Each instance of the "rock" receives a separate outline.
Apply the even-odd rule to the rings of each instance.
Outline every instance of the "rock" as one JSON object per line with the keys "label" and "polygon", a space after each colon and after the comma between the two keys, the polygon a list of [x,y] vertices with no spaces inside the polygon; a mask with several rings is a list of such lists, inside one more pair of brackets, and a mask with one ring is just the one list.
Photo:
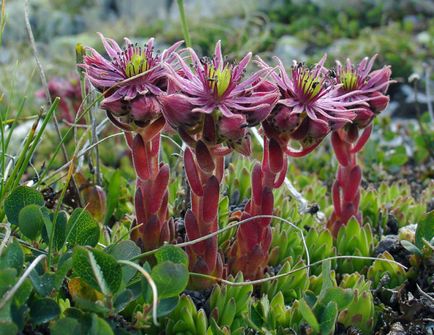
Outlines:
{"label": "rock", "polygon": [[381,254],[387,251],[393,256],[394,260],[406,266],[409,266],[409,262],[408,259],[409,253],[401,244],[399,239],[397,235],[385,235],[379,243],[373,253],[373,256],[376,257]]}
{"label": "rock", "polygon": [[280,58],[285,66],[291,66],[293,61],[294,60],[301,61],[305,61],[307,57],[306,52],[307,47],[306,43],[302,41],[296,37],[288,35],[284,35],[277,41],[274,53],[275,55]]}
{"label": "rock", "polygon": [[[351,45],[352,45],[353,41],[347,38],[340,38],[338,39],[337,39],[328,47],[326,52],[327,54],[336,56],[337,55],[344,55],[349,53],[347,52]],[[341,62],[346,60],[342,59],[341,58]]]}
{"label": "rock", "polygon": [[[413,87],[407,84],[401,84],[396,87],[392,98],[388,108],[387,114],[391,113],[392,117],[416,119],[418,117],[417,112],[417,106]],[[434,95],[429,97],[423,92],[419,91],[417,94],[417,100],[419,105],[419,109],[421,114],[428,111],[428,101],[434,106]],[[431,87],[433,87],[434,83],[431,83]]]}
{"label": "rock", "polygon": [[396,322],[391,326],[390,331],[387,335],[403,335],[407,334],[407,333],[404,328],[400,322]]}
{"label": "rock", "polygon": [[[184,5],[186,14],[187,14],[189,21],[207,18],[211,18],[228,14],[232,16],[236,15],[237,13],[242,14],[245,12],[245,7],[241,1],[225,0],[214,1],[206,0],[185,0]],[[179,22],[179,12],[178,7],[175,1],[172,1],[170,8],[169,17],[172,22]],[[252,10],[252,7],[256,1],[253,1],[253,4],[249,3],[249,10]]]}

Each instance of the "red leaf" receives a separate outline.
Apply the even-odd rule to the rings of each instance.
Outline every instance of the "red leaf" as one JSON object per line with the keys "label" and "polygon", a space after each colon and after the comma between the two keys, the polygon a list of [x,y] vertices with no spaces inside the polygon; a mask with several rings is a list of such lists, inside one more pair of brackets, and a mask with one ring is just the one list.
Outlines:
{"label": "red leaf", "polygon": [[285,152],[288,156],[297,158],[299,157],[303,157],[305,156],[314,150],[321,142],[322,141],[319,141],[310,146],[297,151],[289,147],[286,147],[284,150]]}
{"label": "red leaf", "polygon": [[201,183],[201,182],[194,159],[193,154],[190,148],[186,148],[185,152],[184,153],[184,164],[185,170],[189,184],[191,188],[191,189],[196,195],[201,196],[203,195],[203,189]]}
{"label": "red leaf", "polygon": [[168,184],[169,180],[169,166],[165,163],[160,169],[157,176],[153,182],[151,190],[151,194],[147,195],[150,197],[149,206],[149,213],[156,213],[159,209],[162,203],[163,197],[167,189]]}
{"label": "red leaf", "polygon": [[158,135],[164,126],[165,125],[165,121],[164,117],[161,116],[160,118],[153,122],[145,128],[145,129],[141,134],[143,138],[144,141],[149,141],[153,139],[156,135]]}
{"label": "red leaf", "polygon": [[[271,215],[273,214],[274,200],[273,194],[271,190],[269,188],[265,188],[262,193],[262,198],[261,215]],[[261,220],[261,224],[264,226],[268,226],[271,222],[271,218],[269,219],[266,218]]]}
{"label": "red leaf", "polygon": [[344,193],[344,198],[345,202],[349,202],[353,200],[358,191],[360,185],[362,174],[360,166],[356,166],[351,169],[345,186]]}
{"label": "red leaf", "polygon": [[193,213],[189,208],[186,212],[184,219],[185,227],[188,240],[194,240],[200,237],[200,233],[197,224],[196,219]]}
{"label": "red leaf", "polygon": [[353,215],[356,215],[355,210],[355,209],[352,203],[345,203],[342,209],[341,221],[344,226]]}
{"label": "red leaf", "polygon": [[152,157],[154,157],[158,155],[159,154],[160,144],[160,136],[156,136],[151,140],[152,146],[151,150],[150,152]]}
{"label": "red leaf", "polygon": [[335,154],[336,157],[338,161],[342,166],[346,166],[349,164],[350,158],[350,154],[348,151],[347,144],[343,141],[340,138],[337,132],[333,132],[331,136],[331,141]]}
{"label": "red leaf", "polygon": [[346,133],[347,137],[346,135],[347,140],[351,143],[354,143],[357,139],[359,135],[359,129],[357,125],[353,123],[348,126]]}
{"label": "red leaf", "polygon": [[159,215],[160,220],[164,220],[164,222],[167,218],[167,214],[168,196],[168,192],[166,191],[163,196],[162,202],[158,212],[158,217]]}
{"label": "red leaf", "polygon": [[213,172],[215,168],[215,166],[213,158],[207,146],[203,141],[199,140],[196,144],[195,152],[196,154],[198,164],[200,168],[200,169],[209,174]]}
{"label": "red leaf", "polygon": [[284,157],[284,164],[282,169],[279,174],[277,178],[274,182],[273,187],[277,189],[278,188],[282,185],[285,180],[286,175],[288,166],[288,161],[286,157]]}
{"label": "red leaf", "polygon": [[134,205],[135,203],[135,208],[137,224],[139,224],[145,222],[145,215],[144,204],[141,190],[139,187],[136,189],[135,196],[135,200]]}
{"label": "red leaf", "polygon": [[178,133],[183,141],[188,145],[188,146],[193,147],[195,146],[196,142],[181,126],[179,129],[178,127]]}
{"label": "red leaf", "polygon": [[[184,219],[185,226],[187,238],[190,241],[194,240],[200,237],[201,237],[200,231],[198,226],[197,221],[192,211],[189,209],[186,213]],[[192,250],[195,254],[202,255],[204,254],[206,250],[206,246],[203,242],[199,242],[190,246],[190,250]]]}
{"label": "red leaf", "polygon": [[216,142],[216,134],[215,123],[213,117],[214,116],[207,114],[209,115],[205,115],[203,129],[203,137],[205,141],[211,144],[215,144]]}
{"label": "red leaf", "polygon": [[359,139],[355,145],[351,150],[351,153],[356,153],[360,151],[364,146],[368,140],[371,134],[372,130],[372,124],[367,127],[364,130],[362,134]]}
{"label": "red leaf", "polygon": [[333,184],[332,190],[333,202],[334,207],[334,211],[338,217],[341,215],[341,204],[340,191],[339,184],[336,180]]}
{"label": "red leaf", "polygon": [[255,204],[259,204],[261,203],[262,193],[262,172],[261,168],[259,164],[257,164],[253,167],[252,176],[252,199]]}
{"label": "red leaf", "polygon": [[216,219],[218,210],[219,198],[219,182],[215,176],[211,176],[206,183],[204,188],[204,192],[202,206],[203,206],[202,211],[202,216],[205,223],[211,223]]}
{"label": "red leaf", "polygon": [[139,133],[134,138],[132,146],[132,152],[133,164],[137,175],[140,179],[145,180],[149,179],[150,175],[148,159],[145,144]]}
{"label": "red leaf", "polygon": [[269,167],[271,172],[275,174],[282,170],[283,166],[283,152],[278,142],[273,139],[270,139],[269,143]]}
{"label": "red leaf", "polygon": [[132,132],[124,132],[125,139],[127,144],[130,149],[132,149],[133,143],[133,137],[131,133]]}

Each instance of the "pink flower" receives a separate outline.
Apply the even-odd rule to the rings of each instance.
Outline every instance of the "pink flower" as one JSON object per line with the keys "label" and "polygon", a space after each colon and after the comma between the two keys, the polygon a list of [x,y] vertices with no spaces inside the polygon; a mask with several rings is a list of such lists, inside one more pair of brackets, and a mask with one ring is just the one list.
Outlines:
{"label": "pink flower", "polygon": [[166,70],[162,63],[170,63],[175,59],[174,52],[180,45],[182,41],[176,43],[160,54],[154,51],[154,39],[150,38],[143,48],[133,43],[125,37],[126,47],[122,50],[114,40],[100,35],[105,49],[110,59],[103,58],[95,49],[87,48],[89,55],[84,56],[84,62],[82,66],[85,70],[90,81],[99,91],[104,92],[105,97],[100,106],[117,116],[125,116],[128,122],[133,121],[140,126],[144,126],[161,115],[161,109],[157,97],[167,89]]}
{"label": "pink flower", "polygon": [[360,128],[364,128],[371,122],[375,115],[384,110],[387,106],[389,101],[389,97],[385,95],[390,83],[393,83],[390,79],[391,75],[391,71],[390,66],[386,66],[378,70],[371,71],[377,55],[374,55],[370,60],[367,56],[355,67],[348,58],[344,67],[339,61],[336,61],[336,73],[330,72],[336,76],[336,83],[340,85],[339,94],[343,96],[343,100],[347,102],[364,101],[369,104],[368,108],[361,109],[356,113],[357,115],[354,121]]}
{"label": "pink flower", "polygon": [[[77,73],[73,73],[68,76],[68,78],[55,77],[48,81],[48,88],[49,92],[52,97],[56,97],[57,96],[61,98],[59,105],[59,108],[61,112],[61,119],[73,124],[76,120],[76,114],[78,111],[82,101],[82,96],[81,91],[80,80]],[[45,90],[41,89],[36,92],[36,96],[39,98],[46,98]],[[80,118],[77,123],[84,123],[86,119]]]}
{"label": "pink flower", "polygon": [[[337,88],[328,80],[327,70],[323,65],[327,56],[325,56],[311,69],[300,63],[295,63],[292,67],[290,74],[286,72],[282,63],[277,57],[278,67],[278,72],[271,75],[272,79],[276,82],[280,90],[281,97],[273,111],[263,124],[266,135],[274,138],[284,145],[291,139],[299,141],[303,148],[318,144],[330,131],[340,128],[349,123],[355,118],[357,109],[351,108],[354,103],[342,101],[342,97],[337,95]],[[270,68],[267,64],[259,58],[258,62],[262,68]]]}
{"label": "pink flower", "polygon": [[192,49],[188,49],[193,65],[189,66],[181,56],[177,55],[180,67],[180,71],[168,65],[168,76],[176,91],[161,97],[164,117],[172,127],[186,131],[191,134],[200,132],[200,128],[203,123],[204,140],[211,144],[224,143],[230,147],[241,152],[246,148],[247,134],[246,127],[257,124],[266,118],[277,101],[278,93],[277,88],[271,83],[261,79],[261,75],[270,70],[266,69],[260,70],[243,80],[245,70],[251,58],[251,53],[247,54],[238,64],[233,64],[223,59],[220,41],[215,46],[215,54],[212,59],[204,58],[200,59]]}

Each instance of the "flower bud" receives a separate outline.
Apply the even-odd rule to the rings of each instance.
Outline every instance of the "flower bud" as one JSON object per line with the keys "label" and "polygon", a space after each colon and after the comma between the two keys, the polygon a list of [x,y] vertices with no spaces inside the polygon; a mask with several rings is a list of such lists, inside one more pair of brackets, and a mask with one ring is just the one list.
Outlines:
{"label": "flower bud", "polygon": [[373,112],[378,114],[379,113],[383,111],[387,106],[389,102],[389,97],[379,92],[373,92],[370,96],[369,104]]}

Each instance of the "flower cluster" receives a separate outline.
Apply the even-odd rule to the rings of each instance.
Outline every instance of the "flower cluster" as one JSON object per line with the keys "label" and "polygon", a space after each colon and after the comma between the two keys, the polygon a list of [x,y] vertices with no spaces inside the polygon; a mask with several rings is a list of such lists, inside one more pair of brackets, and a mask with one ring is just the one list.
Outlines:
{"label": "flower cluster", "polygon": [[[190,187],[190,206],[185,215],[186,240],[193,240],[218,231],[218,209],[220,189],[224,176],[225,156],[234,151],[249,157],[251,150],[249,127],[261,126],[264,136],[263,162],[253,168],[251,198],[245,207],[240,219],[252,219],[247,223],[239,226],[236,236],[226,255],[219,251],[216,236],[187,247],[192,271],[215,276],[242,271],[245,277],[251,279],[261,277],[268,262],[271,239],[270,217],[254,218],[259,215],[272,215],[274,206],[273,189],[279,188],[285,179],[287,170],[287,157],[301,157],[311,153],[331,132],[333,147],[340,165],[333,192],[335,210],[329,221],[329,228],[335,232],[353,216],[361,220],[358,207],[361,172],[355,156],[369,137],[372,118],[387,106],[389,99],[385,94],[390,83],[391,72],[389,67],[371,72],[375,58],[365,59],[355,68],[349,60],[344,67],[338,61],[335,69],[325,68],[326,55],[312,68],[296,61],[288,73],[278,58],[276,67],[272,67],[258,57],[256,61],[257,70],[248,76],[246,69],[251,63],[252,53],[248,54],[238,62],[230,61],[222,55],[221,42],[217,42],[213,56],[200,58],[192,48],[180,49],[181,41],[160,53],[155,52],[151,38],[143,48],[126,39],[126,48],[122,50],[116,42],[101,36],[109,60],[90,47],[82,65],[90,81],[105,96],[101,105],[115,125],[123,129],[132,152],[134,167],[137,173],[136,224],[140,226],[133,234],[133,238],[143,249],[148,250],[174,238],[173,220],[169,219],[167,207],[167,190],[170,172],[168,166],[159,162],[160,133],[165,129],[174,128],[187,146],[184,155],[184,167]],[[204,280],[196,285],[200,288],[210,284]]]}
{"label": "flower cluster", "polygon": [[[61,77],[53,77],[48,83],[48,91],[50,95],[54,97],[56,96],[60,97],[59,108],[61,112],[60,119],[69,123],[73,123],[75,122],[82,123],[86,122],[84,118],[77,115],[82,101],[82,94],[78,75],[74,73],[65,78]],[[39,98],[46,98],[46,91],[42,89],[36,92],[36,96]]]}

